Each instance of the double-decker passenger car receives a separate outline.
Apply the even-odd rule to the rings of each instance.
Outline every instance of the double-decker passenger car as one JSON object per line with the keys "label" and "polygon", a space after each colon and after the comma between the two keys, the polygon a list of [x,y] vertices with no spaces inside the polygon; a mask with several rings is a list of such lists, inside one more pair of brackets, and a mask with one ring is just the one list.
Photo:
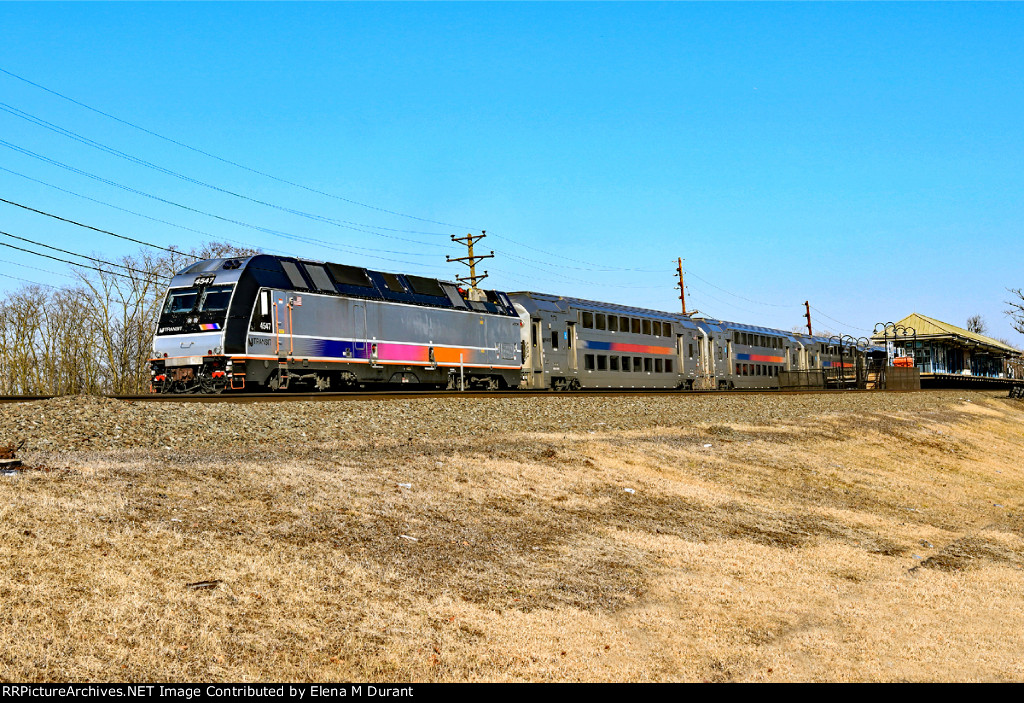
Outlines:
{"label": "double-decker passenger car", "polygon": [[848,349],[844,360],[839,349],[826,338],[804,335],[765,327],[532,292],[517,292],[508,294],[523,320],[523,387],[563,389],[598,388],[778,389],[781,371],[811,371],[852,365]]}

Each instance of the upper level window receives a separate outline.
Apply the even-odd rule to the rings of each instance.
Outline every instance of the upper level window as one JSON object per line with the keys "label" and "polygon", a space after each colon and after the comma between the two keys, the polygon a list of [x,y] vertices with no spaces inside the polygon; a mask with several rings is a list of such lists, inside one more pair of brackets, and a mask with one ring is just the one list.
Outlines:
{"label": "upper level window", "polygon": [[587,329],[592,329],[594,326],[594,318],[593,313],[589,312],[582,312],[582,326]]}

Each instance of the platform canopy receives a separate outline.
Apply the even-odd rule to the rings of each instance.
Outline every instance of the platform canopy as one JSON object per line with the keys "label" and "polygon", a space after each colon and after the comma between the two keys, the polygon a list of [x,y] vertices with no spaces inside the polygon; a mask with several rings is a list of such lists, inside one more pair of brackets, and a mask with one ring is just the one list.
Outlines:
{"label": "platform canopy", "polygon": [[887,328],[888,335],[877,333],[871,338],[877,343],[888,342],[891,346],[892,364],[904,366],[908,360],[923,375],[953,375],[993,379],[1021,378],[1024,373],[1022,352],[1001,341],[914,312],[892,326]]}
{"label": "platform canopy", "polygon": [[[898,326],[915,329],[917,341],[936,340],[962,341],[974,346],[985,348],[990,352],[1012,356],[1021,354],[1021,351],[995,339],[916,313],[912,313],[894,324]],[[883,342],[883,334],[873,334],[872,339],[877,342]],[[887,338],[891,340],[893,336],[891,330]]]}

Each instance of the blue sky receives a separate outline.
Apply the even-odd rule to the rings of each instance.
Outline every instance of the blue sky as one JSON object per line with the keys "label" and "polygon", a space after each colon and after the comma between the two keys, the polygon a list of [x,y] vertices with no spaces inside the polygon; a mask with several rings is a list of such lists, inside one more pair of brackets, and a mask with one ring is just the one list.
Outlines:
{"label": "blue sky", "polygon": [[[1019,256],[1024,206],[1024,6],[1019,4],[267,3],[1,3],[0,68],[116,117],[224,159],[334,196],[321,195],[224,163],[97,114],[9,75],[0,73],[0,103],[23,114],[0,113],[0,140],[37,156],[0,145],[0,197],[143,240],[185,246],[220,238],[307,257],[450,278],[463,272],[443,257],[460,254],[447,237],[487,229],[489,284],[507,290],[530,289],[668,310],[678,309],[674,258],[686,258],[688,306],[718,317],[787,329],[802,323],[803,301],[809,299],[818,325],[854,336],[915,311],[962,326],[970,314],[983,314],[991,334],[1024,345],[1002,313],[1007,288],[1024,286]],[[0,230],[71,250],[114,256],[138,247],[0,204]],[[65,265],[0,247],[0,272],[43,283],[65,282]],[[23,119],[26,114],[193,179],[252,199],[230,195],[102,152]],[[39,159],[39,155],[146,194],[126,190]],[[21,283],[0,276],[0,291]]]}

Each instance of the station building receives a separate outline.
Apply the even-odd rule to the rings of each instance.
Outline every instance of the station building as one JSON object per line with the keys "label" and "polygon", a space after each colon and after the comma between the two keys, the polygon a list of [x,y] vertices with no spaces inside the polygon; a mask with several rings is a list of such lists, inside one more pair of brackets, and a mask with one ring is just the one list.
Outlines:
{"label": "station building", "polygon": [[[980,381],[985,379],[1000,380],[1024,378],[1024,359],[1021,351],[995,339],[917,313],[913,313],[894,324],[902,332],[894,337],[893,328],[889,328],[887,336],[880,333],[872,336],[872,341],[880,345],[888,342],[893,355],[898,358],[913,359],[913,366],[919,370],[922,382],[975,379]],[[902,334],[904,330],[913,330],[916,334]]]}

